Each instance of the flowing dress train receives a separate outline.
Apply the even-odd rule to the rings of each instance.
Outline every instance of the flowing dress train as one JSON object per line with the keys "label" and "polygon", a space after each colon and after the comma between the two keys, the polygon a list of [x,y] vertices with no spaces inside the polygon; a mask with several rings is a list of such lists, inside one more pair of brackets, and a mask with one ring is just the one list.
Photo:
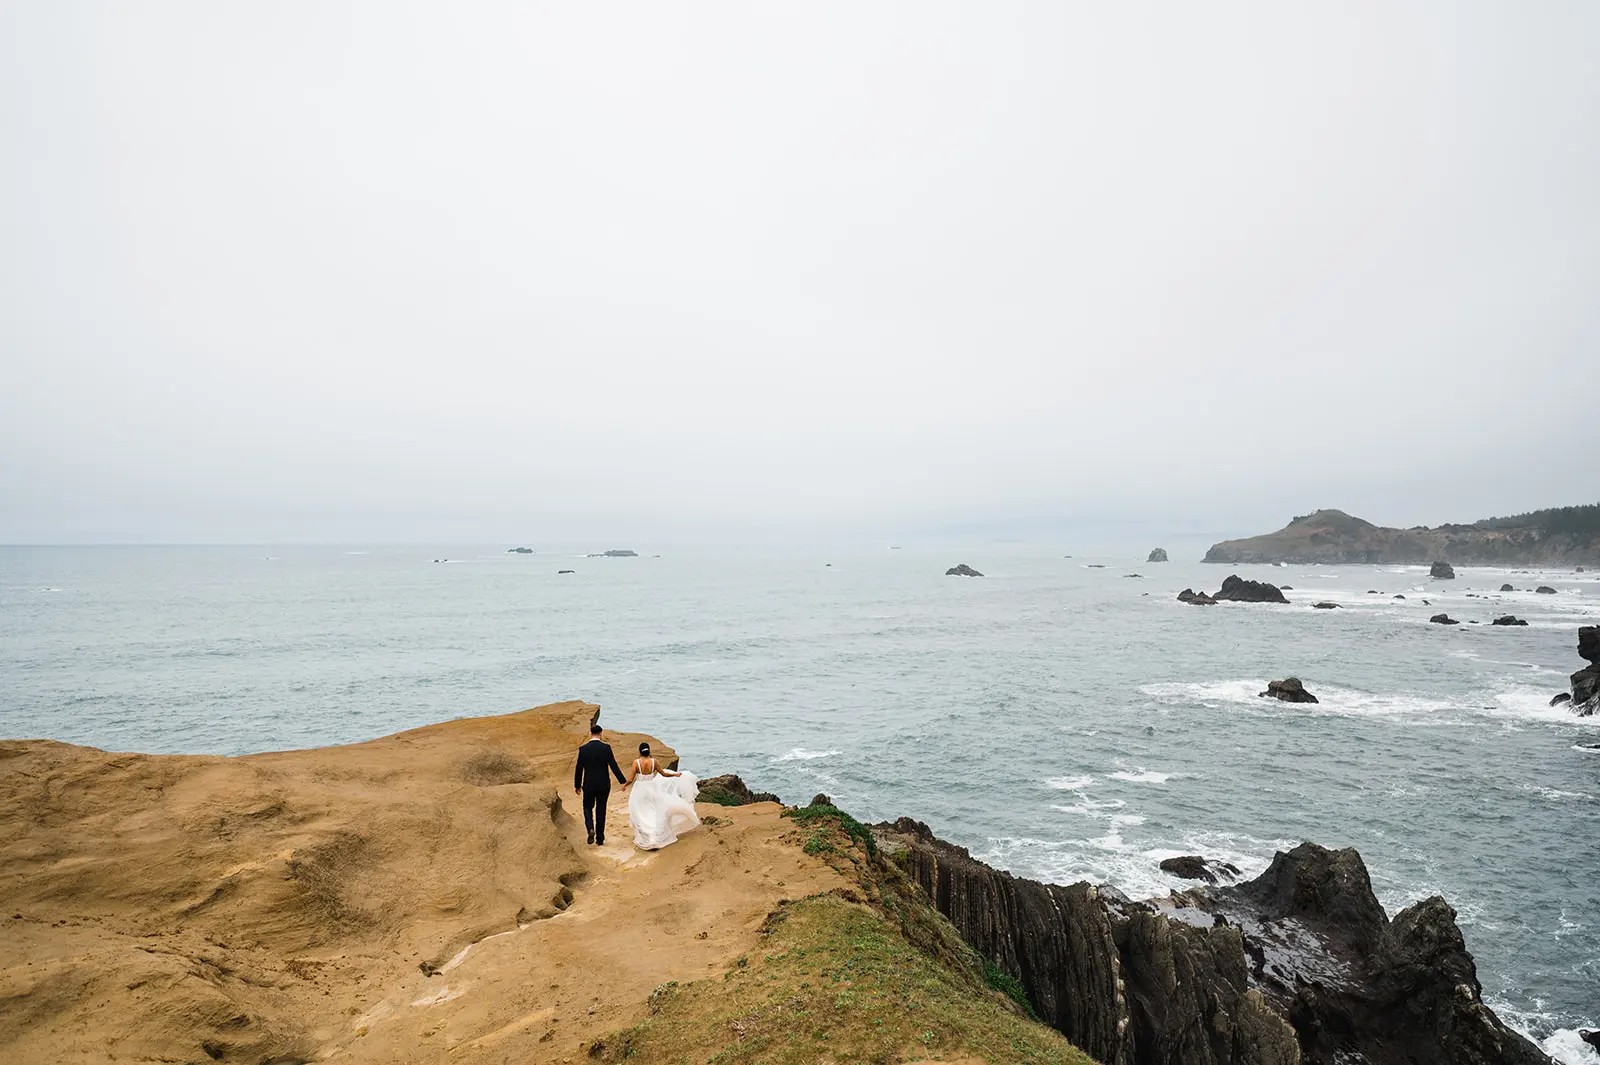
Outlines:
{"label": "flowing dress train", "polygon": [[675,842],[679,834],[690,831],[701,823],[693,805],[698,793],[697,777],[685,772],[675,777],[664,777],[660,773],[638,774],[630,788],[629,817],[633,829],[636,847],[646,850],[655,850]]}

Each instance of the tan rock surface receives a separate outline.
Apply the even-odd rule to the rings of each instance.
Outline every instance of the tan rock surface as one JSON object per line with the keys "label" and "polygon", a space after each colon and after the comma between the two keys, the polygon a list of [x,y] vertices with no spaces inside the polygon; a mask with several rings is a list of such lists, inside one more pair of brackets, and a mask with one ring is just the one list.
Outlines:
{"label": "tan rock surface", "polygon": [[[574,753],[599,707],[575,701],[504,716],[453,721],[350,746],[232,758],[117,754],[45,741],[0,742],[0,1059],[9,1062],[143,1061],[556,1062],[582,1058],[590,1041],[644,1017],[652,988],[718,972],[755,947],[760,924],[779,902],[840,886],[840,876],[787,841],[776,804],[700,808],[715,821],[656,854],[633,849],[624,792],[613,790],[606,848],[587,848],[571,780]],[[641,735],[606,732],[624,767]]]}

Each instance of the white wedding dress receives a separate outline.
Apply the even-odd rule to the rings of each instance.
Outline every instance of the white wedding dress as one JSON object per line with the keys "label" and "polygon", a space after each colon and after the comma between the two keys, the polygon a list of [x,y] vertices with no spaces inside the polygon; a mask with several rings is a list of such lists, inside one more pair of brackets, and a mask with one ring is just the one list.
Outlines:
{"label": "white wedding dress", "polygon": [[685,771],[674,777],[666,777],[656,772],[648,774],[638,773],[630,789],[629,814],[636,846],[645,850],[655,850],[675,842],[679,834],[690,831],[701,823],[693,805],[698,793],[697,777]]}

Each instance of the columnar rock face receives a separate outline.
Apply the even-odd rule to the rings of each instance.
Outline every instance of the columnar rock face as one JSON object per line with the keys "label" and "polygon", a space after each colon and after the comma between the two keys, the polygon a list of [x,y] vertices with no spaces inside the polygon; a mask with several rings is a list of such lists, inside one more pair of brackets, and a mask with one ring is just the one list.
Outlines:
{"label": "columnar rock face", "polygon": [[1147,561],[1152,563],[1159,562],[1168,562],[1168,556],[1166,550],[1158,547],[1150,552]]}
{"label": "columnar rock face", "polygon": [[1264,876],[1234,888],[1197,889],[1139,904],[1106,887],[1046,885],[991,869],[958,847],[939,841],[922,824],[905,819],[879,829],[881,842],[977,952],[1020,980],[1040,1016],[1105,1065],[1401,1065],[1550,1065],[1539,1049],[1503,1025],[1482,999],[1475,969],[1447,903],[1432,897],[1388,919],[1373,894],[1359,854],[1306,844],[1278,855]]}
{"label": "columnar rock face", "polygon": [[1584,626],[1579,628],[1578,641],[1578,655],[1587,660],[1589,665],[1571,675],[1571,708],[1584,717],[1600,712],[1600,626]]}
{"label": "columnar rock face", "polygon": [[1438,579],[1455,579],[1455,574],[1453,568],[1449,563],[1441,561],[1434,561],[1430,568],[1430,577]]}

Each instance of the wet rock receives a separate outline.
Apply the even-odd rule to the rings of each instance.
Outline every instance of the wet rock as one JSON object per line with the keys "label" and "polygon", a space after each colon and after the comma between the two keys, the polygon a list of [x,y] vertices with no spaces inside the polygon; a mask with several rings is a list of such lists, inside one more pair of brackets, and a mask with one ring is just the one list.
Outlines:
{"label": "wet rock", "polygon": [[1275,698],[1283,701],[1297,703],[1316,703],[1320,701],[1311,693],[1306,691],[1301,680],[1293,676],[1282,680],[1270,681],[1266,691],[1259,693],[1259,697]]}
{"label": "wet rock", "polygon": [[1578,656],[1592,663],[1600,664],[1600,625],[1580,626],[1578,633]]}
{"label": "wet rock", "polygon": [[1538,594],[1557,594],[1557,590],[1550,586],[1540,585],[1534,590]]}
{"label": "wet rock", "polygon": [[1325,610],[1332,609],[1341,609],[1340,604],[1324,601],[1313,604],[1313,608]]}
{"label": "wet rock", "polygon": [[558,575],[569,574],[574,574],[576,571],[572,569],[558,569]]}
{"label": "wet rock", "polygon": [[1179,601],[1194,605],[1215,605],[1216,599],[1205,593],[1196,593],[1190,588],[1186,588],[1176,596]]}
{"label": "wet rock", "polygon": [[1187,855],[1162,860],[1158,865],[1161,870],[1182,879],[1200,880],[1212,884],[1218,883],[1222,877],[1237,877],[1241,872],[1236,866],[1226,862],[1213,862],[1201,856]]}
{"label": "wet rock", "polygon": [[1449,563],[1441,561],[1436,561],[1431,564],[1429,578],[1440,579],[1455,579],[1455,574],[1453,568]]}
{"label": "wet rock", "polygon": [[1279,586],[1281,591],[1294,590],[1292,586],[1286,584]]}
{"label": "wet rock", "polygon": [[1219,601],[1287,603],[1288,601],[1279,588],[1269,583],[1243,579],[1235,574],[1225,579],[1219,591],[1213,597]]}
{"label": "wet rock", "polygon": [[982,577],[983,574],[967,564],[963,563],[950,568],[946,571],[945,575],[955,575],[971,577]]}
{"label": "wet rock", "polygon": [[1503,583],[1499,590],[1501,592],[1513,592],[1516,590],[1510,583]]}
{"label": "wet rock", "polygon": [[1483,1001],[1474,966],[1447,903],[1433,897],[1389,919],[1373,895],[1365,867],[1354,850],[1330,851],[1308,843],[1277,856],[1263,877],[1232,888],[1197,887],[1147,904],[1085,883],[1061,887],[1018,878],[974,860],[965,849],[937,840],[922,823],[903,821],[874,829],[895,836],[898,865],[976,951],[1021,982],[1040,1017],[1105,1065],[1328,1065],[1359,1061],[1371,1065],[1549,1065],[1538,1049],[1503,1024]]}
{"label": "wet rock", "polygon": [[533,549],[526,547],[516,547],[508,550],[507,553],[518,554],[523,554],[530,555],[534,553]]}
{"label": "wet rock", "polygon": [[1147,563],[1168,562],[1168,555],[1165,549],[1157,547],[1150,552],[1147,558]]}
{"label": "wet rock", "polygon": [[809,806],[830,806],[834,805],[830,797],[825,793],[818,793],[812,797]]}
{"label": "wet rock", "polygon": [[1568,692],[1560,692],[1551,698],[1548,705],[1554,707],[1571,701],[1571,694]]}
{"label": "wet rock", "polygon": [[1404,600],[1408,597],[1402,594],[1396,594],[1391,598],[1398,600]]}
{"label": "wet rock", "polygon": [[[1600,1050],[1600,1030],[1593,1030],[1585,1029],[1578,1032],[1580,1039],[1592,1046]],[[1578,567],[1579,571],[1582,571],[1582,567]]]}
{"label": "wet rock", "polygon": [[1451,619],[1445,612],[1431,616],[1429,620],[1433,623],[1445,625],[1456,625],[1460,623],[1457,620]]}
{"label": "wet rock", "polygon": [[1504,615],[1493,620],[1491,624],[1497,626],[1527,626],[1529,622],[1511,615]]}

